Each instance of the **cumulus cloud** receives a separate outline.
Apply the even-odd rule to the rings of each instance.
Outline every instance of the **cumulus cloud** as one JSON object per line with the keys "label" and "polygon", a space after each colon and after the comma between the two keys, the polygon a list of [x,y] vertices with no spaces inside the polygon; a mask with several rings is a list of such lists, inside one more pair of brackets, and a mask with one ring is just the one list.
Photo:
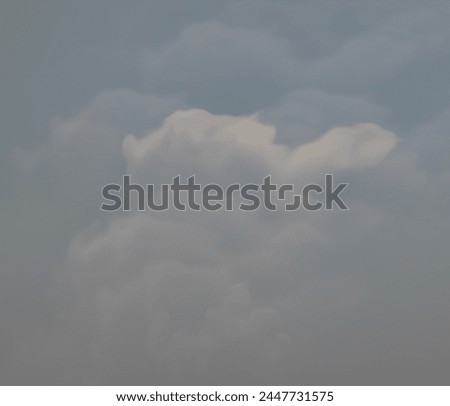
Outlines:
{"label": "cumulus cloud", "polygon": [[382,161],[393,149],[397,142],[397,135],[374,124],[361,124],[351,127],[336,127],[317,139],[294,148],[275,143],[276,129],[272,126],[262,123],[251,117],[216,116],[201,110],[191,110],[173,113],[166,119],[161,129],[143,139],[139,140],[131,134],[126,137],[123,144],[124,152],[127,158],[129,171],[134,172],[138,170],[140,165],[145,166],[147,162],[153,166],[158,156],[164,156],[164,161],[175,166],[178,170],[198,166],[207,173],[213,171],[226,173],[236,164],[249,165],[274,175],[296,177],[309,173],[323,173],[323,169],[340,170],[371,167]]}
{"label": "cumulus cloud", "polygon": [[426,59],[442,51],[447,45],[449,34],[446,26],[449,10],[446,5],[439,5],[439,11],[420,8],[394,14],[386,18],[384,22],[363,33],[359,37],[351,39],[333,53],[317,60],[313,63],[311,75],[313,81],[325,82],[332,88],[363,89],[391,75],[415,59]]}
{"label": "cumulus cloud", "polygon": [[[366,92],[373,85],[379,83],[404,69],[410,62],[426,60],[446,50],[449,38],[447,27],[448,7],[440,3],[436,9],[414,7],[406,11],[391,13],[365,30],[361,30],[354,36],[340,41],[324,55],[318,54],[305,59],[298,50],[304,43],[303,33],[296,33],[290,38],[279,35],[280,27],[266,31],[254,25],[249,27],[217,21],[211,21],[194,24],[182,30],[175,39],[169,41],[158,49],[147,49],[141,52],[141,66],[146,81],[151,88],[168,91],[181,88],[192,103],[203,105],[207,104],[216,109],[232,111],[233,105],[223,104],[210,98],[219,89],[226,89],[227,95],[241,110],[258,109],[269,106],[271,101],[282,96],[294,86],[303,89],[314,88],[326,91]],[[303,10],[296,9],[291,11],[302,19]],[[254,98],[250,101],[246,95],[249,91],[258,98],[258,103]],[[327,14],[328,24],[332,24],[332,18]],[[232,96],[239,93],[239,98]]]}
{"label": "cumulus cloud", "polygon": [[[29,358],[35,359],[49,380],[67,384],[66,379],[84,383],[145,383],[149,379],[157,383],[225,383],[285,382],[296,370],[292,357],[299,363],[313,362],[302,349],[302,340],[310,341],[310,328],[315,318],[321,323],[333,314],[353,314],[365,301],[368,290],[365,278],[358,274],[313,275],[302,262],[301,253],[307,251],[308,244],[325,247],[333,242],[333,221],[302,213],[288,219],[282,214],[269,219],[262,213],[233,212],[217,214],[170,213],[144,213],[116,215],[106,219],[106,225],[95,222],[71,241],[67,258],[57,271],[56,292],[66,292],[64,298],[54,297],[62,311],[43,331],[49,330],[42,340],[21,342],[13,351],[14,372],[20,373],[20,366]],[[238,166],[243,181],[248,168],[252,169],[252,179],[261,181],[267,173],[276,174],[280,182],[294,179],[299,183],[322,175],[325,169],[339,172],[358,171],[379,166],[394,149],[397,142],[396,135],[373,124],[363,124],[333,129],[309,143],[294,148],[276,143],[276,128],[258,121],[257,117],[218,116],[203,110],[185,110],[171,113],[160,126],[141,138],[129,135],[123,139],[123,152],[127,169],[135,178],[152,183],[166,181],[176,174],[187,176],[193,173],[211,179],[220,173],[219,182],[232,182]],[[354,225],[352,231],[362,237],[377,225],[363,220],[370,212],[370,205],[360,203],[349,222]],[[60,364],[71,372],[60,377],[57,372]],[[51,343],[59,348],[58,352],[48,350]],[[380,207],[378,216],[384,217]]]}

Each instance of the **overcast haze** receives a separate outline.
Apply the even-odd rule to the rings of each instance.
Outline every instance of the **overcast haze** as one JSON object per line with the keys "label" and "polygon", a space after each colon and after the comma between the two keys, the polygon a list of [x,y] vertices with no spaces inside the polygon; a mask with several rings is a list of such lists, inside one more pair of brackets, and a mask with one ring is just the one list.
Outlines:
{"label": "overcast haze", "polygon": [[[3,0],[0,5],[0,384],[9,385],[448,385],[450,375],[450,3],[445,1],[43,1]],[[201,184],[259,183],[270,173],[277,184],[321,182],[325,173],[333,173],[337,182],[350,182],[344,196],[350,211],[244,212],[101,212],[102,187],[130,174],[134,182],[160,184],[194,175]]]}

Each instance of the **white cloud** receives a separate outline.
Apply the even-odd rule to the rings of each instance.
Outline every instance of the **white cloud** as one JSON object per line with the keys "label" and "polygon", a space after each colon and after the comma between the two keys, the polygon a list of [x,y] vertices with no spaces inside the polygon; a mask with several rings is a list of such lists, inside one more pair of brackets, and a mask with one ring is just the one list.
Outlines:
{"label": "white cloud", "polygon": [[[366,289],[358,276],[353,279],[351,292],[347,287],[347,275],[335,275],[331,279],[317,275],[298,279],[293,272],[300,264],[296,256],[308,243],[329,244],[328,221],[300,213],[288,219],[281,215],[270,220],[256,213],[229,212],[212,215],[168,212],[121,215],[109,219],[106,229],[95,224],[72,240],[67,259],[59,275],[59,288],[68,293],[62,327],[50,326],[62,351],[75,340],[79,349],[67,350],[65,358],[75,357],[85,377],[80,382],[111,383],[115,382],[130,383],[144,382],[150,375],[157,382],[185,383],[214,382],[221,376],[228,383],[238,383],[245,375],[247,383],[286,378],[292,367],[286,368],[286,362],[293,357],[300,363],[309,359],[294,343],[304,334],[300,326],[291,331],[286,315],[297,309],[309,324],[314,314],[328,313],[327,308],[311,308],[311,291],[334,288],[334,296],[328,298],[335,311],[347,311],[363,302]],[[340,171],[358,170],[378,165],[394,148],[397,140],[394,134],[370,123],[331,130],[311,143],[292,148],[276,144],[276,128],[258,122],[257,117],[216,116],[203,110],[188,110],[171,113],[159,127],[140,139],[130,135],[125,137],[123,146],[129,172],[150,183],[176,173],[222,174],[221,180],[233,181],[233,168],[240,167],[242,181],[247,167],[252,167],[260,182],[267,171],[276,173],[279,179],[307,179],[301,172],[307,170],[309,176],[319,176],[325,168]],[[265,294],[257,289],[261,279],[269,293],[271,289],[267,283],[274,278],[292,281],[291,287],[305,285],[294,296],[288,287],[278,287],[280,292]],[[57,380],[55,354],[44,351],[39,356],[46,374]],[[31,356],[22,348],[31,345],[25,342],[17,350],[16,357]],[[369,232],[359,225],[351,231],[361,235]],[[159,157],[164,159],[164,172]]]}

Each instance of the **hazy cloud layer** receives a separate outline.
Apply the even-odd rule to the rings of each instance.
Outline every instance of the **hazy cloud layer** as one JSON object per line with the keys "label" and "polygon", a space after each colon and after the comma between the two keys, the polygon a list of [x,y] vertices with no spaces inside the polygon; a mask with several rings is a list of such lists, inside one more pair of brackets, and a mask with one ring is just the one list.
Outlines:
{"label": "hazy cloud layer", "polygon": [[[30,108],[40,119],[25,113],[6,119],[1,142],[8,156],[0,199],[0,381],[5,384],[403,384],[448,384],[450,341],[449,167],[450,89],[432,82],[446,76],[433,66],[446,66],[450,48],[449,7],[439,1],[425,7],[416,2],[367,4],[291,2],[225,2],[221,7],[196,1],[179,16],[164,2],[130,7],[110,5],[98,26],[90,25],[83,13],[77,16],[95,36],[84,38],[81,28],[67,26],[73,33],[34,55],[33,41],[47,38],[45,19],[30,28],[31,34],[16,34],[13,27],[8,28],[29,61],[36,59],[36,80],[46,78],[48,68],[54,72],[59,104],[52,100],[53,93],[34,82],[31,89],[18,88],[18,94],[42,95],[43,105]],[[321,182],[326,172],[351,185],[345,191],[349,212],[189,212],[101,213],[101,189],[106,183],[119,182],[124,172],[140,183],[168,184],[175,175],[194,176],[202,183],[260,183],[269,173],[278,184]],[[64,20],[82,6],[47,6]],[[47,135],[30,134],[31,125],[41,126],[44,116],[48,127]],[[439,101],[427,100],[435,86],[443,88]],[[11,3],[8,13],[19,20],[25,15]],[[22,66],[23,59],[13,57],[8,66]],[[62,58],[54,58],[52,49],[65,49]],[[97,16],[102,2],[87,7]],[[55,24],[49,31],[55,35],[63,29]],[[118,26],[125,34],[120,41],[115,33]],[[26,132],[13,140],[7,133]],[[6,41],[5,50],[17,49]]]}

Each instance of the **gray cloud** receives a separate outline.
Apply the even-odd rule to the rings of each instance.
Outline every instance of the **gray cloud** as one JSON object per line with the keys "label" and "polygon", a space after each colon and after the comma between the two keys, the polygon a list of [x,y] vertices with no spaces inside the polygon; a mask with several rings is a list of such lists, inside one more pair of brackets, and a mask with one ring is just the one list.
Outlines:
{"label": "gray cloud", "polygon": [[[86,26],[96,39],[85,38],[77,27],[67,26],[71,34],[51,46],[64,52],[60,60],[51,53],[34,56],[35,43],[63,29],[47,24],[29,26],[31,34],[16,35],[29,61],[39,61],[32,89],[18,88],[17,94],[42,95],[42,106],[28,107],[3,121],[24,135],[1,142],[9,158],[0,204],[0,361],[0,380],[6,384],[370,384],[446,384],[450,363],[448,211],[450,176],[448,165],[449,106],[438,103],[421,115],[409,108],[418,88],[411,82],[411,93],[391,99],[398,77],[414,68],[432,79],[432,63],[448,57],[448,6],[438,2],[424,9],[419,3],[363,5],[334,4],[324,8],[309,2],[226,2],[221,7],[195,1],[195,6],[176,18],[166,3],[130,7],[109,6],[99,27]],[[331,173],[351,185],[346,191],[350,212],[309,213],[223,212],[101,213],[101,186],[119,180],[126,171],[139,183],[167,183],[174,175],[195,176],[202,183],[260,182],[270,172],[276,181],[302,185]],[[62,106],[51,103],[53,93],[37,82],[46,77],[43,72],[54,72]],[[53,11],[68,22],[71,14],[84,21],[84,14],[62,6]],[[46,120],[49,124],[46,138],[31,133]],[[124,28],[124,40],[117,40],[116,27]],[[92,3],[95,16],[105,5]],[[399,105],[410,113],[399,116]]]}

